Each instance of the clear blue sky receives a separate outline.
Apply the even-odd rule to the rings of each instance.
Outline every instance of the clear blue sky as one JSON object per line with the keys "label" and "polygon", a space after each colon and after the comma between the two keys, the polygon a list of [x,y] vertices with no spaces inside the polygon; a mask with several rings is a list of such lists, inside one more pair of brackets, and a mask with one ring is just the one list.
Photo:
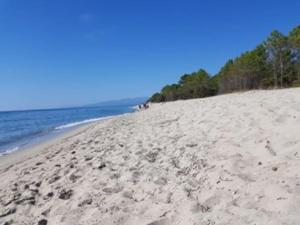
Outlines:
{"label": "clear blue sky", "polygon": [[203,68],[214,75],[226,61],[255,46],[265,39],[272,29],[277,29],[286,33],[293,27],[300,24],[300,0],[268,0],[212,0],[208,1],[168,0],[23,0],[0,0],[0,110],[58,107],[78,105],[112,99],[143,96],[149,96],[167,83],[176,82],[181,74]]}

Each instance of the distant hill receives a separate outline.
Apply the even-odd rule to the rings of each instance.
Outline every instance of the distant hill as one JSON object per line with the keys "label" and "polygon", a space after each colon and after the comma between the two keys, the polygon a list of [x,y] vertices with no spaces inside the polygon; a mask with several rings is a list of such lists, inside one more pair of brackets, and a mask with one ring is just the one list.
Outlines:
{"label": "distant hill", "polygon": [[133,106],[145,103],[148,99],[147,97],[139,97],[135,98],[129,98],[116,100],[106,101],[101,102],[87,105],[85,106],[89,107],[108,106],[125,106],[123,105],[129,106]]}

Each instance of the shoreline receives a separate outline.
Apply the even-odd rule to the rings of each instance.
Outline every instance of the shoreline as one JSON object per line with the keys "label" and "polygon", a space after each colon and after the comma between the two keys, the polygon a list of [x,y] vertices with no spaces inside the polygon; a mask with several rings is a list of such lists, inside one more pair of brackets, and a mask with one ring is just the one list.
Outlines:
{"label": "shoreline", "polygon": [[120,105],[122,106],[85,107],[77,108],[34,110],[20,111],[4,112],[0,112],[0,157],[16,151],[20,151],[24,149],[45,141],[79,126],[93,122],[115,117],[124,114],[134,112],[131,106]]}
{"label": "shoreline", "polygon": [[[128,113],[122,113],[124,114],[108,116],[88,119],[82,121],[67,123],[69,124],[63,124],[56,127],[52,129],[52,130],[45,134],[39,135],[32,137],[26,141],[25,140],[23,141],[18,145],[19,142],[16,142],[12,143],[10,147],[5,148],[1,149],[0,155],[0,159],[3,157],[19,152],[25,151],[30,149],[39,147],[39,146],[53,141],[58,138],[62,137],[67,134],[84,126],[87,126],[91,124],[106,120],[115,118],[123,115],[130,114]],[[131,112],[129,113],[133,113],[135,112]],[[1,159],[0,162],[1,164]]]}
{"label": "shoreline", "polygon": [[[48,134],[40,140],[35,142],[29,143],[17,150],[0,156],[0,170],[11,165],[11,164],[18,163],[25,161],[45,152],[49,148],[54,145],[61,143],[64,140],[74,136],[78,135],[83,132],[84,132],[90,128],[103,121],[113,119],[122,116],[121,114],[116,116],[111,116],[108,118],[98,119],[95,121],[82,124],[72,127],[55,134]],[[127,114],[122,114],[125,115]]]}

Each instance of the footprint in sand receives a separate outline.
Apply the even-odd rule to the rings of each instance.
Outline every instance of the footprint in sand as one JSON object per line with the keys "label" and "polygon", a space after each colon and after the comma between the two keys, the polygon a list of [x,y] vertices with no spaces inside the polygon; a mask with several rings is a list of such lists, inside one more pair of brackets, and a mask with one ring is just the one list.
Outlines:
{"label": "footprint in sand", "polygon": [[71,174],[69,178],[73,183],[77,183],[75,182],[83,176],[76,174],[76,172],[75,172]]}
{"label": "footprint in sand", "polygon": [[123,188],[122,186],[116,186],[114,187],[108,187],[103,189],[103,193],[104,192],[107,194],[112,195],[110,194],[115,194],[120,192],[124,189]]}
{"label": "footprint in sand", "polygon": [[66,200],[70,199],[72,196],[74,192],[74,191],[70,189],[70,190],[63,189],[60,193],[59,195],[59,199]]}
{"label": "footprint in sand", "polygon": [[58,176],[56,175],[51,178],[50,179],[48,182],[50,184],[52,184],[59,180],[61,177],[62,176]]}
{"label": "footprint in sand", "polygon": [[162,220],[157,220],[152,222],[146,225],[168,225],[172,224],[172,221],[169,219],[160,219]]}
{"label": "footprint in sand", "polygon": [[161,177],[154,181],[155,184],[163,186],[167,184],[168,182],[167,178],[163,177]]}
{"label": "footprint in sand", "polygon": [[277,155],[273,148],[272,148],[271,144],[269,140],[267,140],[267,143],[265,147],[269,152],[271,155],[276,156]]}

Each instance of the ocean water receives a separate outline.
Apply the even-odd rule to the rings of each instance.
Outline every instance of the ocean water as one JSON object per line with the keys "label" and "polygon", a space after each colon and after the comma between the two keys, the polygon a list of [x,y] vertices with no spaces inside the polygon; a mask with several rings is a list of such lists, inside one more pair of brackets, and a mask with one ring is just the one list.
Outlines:
{"label": "ocean water", "polygon": [[133,107],[129,105],[124,106],[110,106],[92,107],[72,108],[60,109],[38,110],[18,111],[0,112],[0,156],[6,154],[19,150],[27,146],[44,140],[51,136],[64,132],[82,124],[104,119],[110,117],[132,112],[134,111]]}

